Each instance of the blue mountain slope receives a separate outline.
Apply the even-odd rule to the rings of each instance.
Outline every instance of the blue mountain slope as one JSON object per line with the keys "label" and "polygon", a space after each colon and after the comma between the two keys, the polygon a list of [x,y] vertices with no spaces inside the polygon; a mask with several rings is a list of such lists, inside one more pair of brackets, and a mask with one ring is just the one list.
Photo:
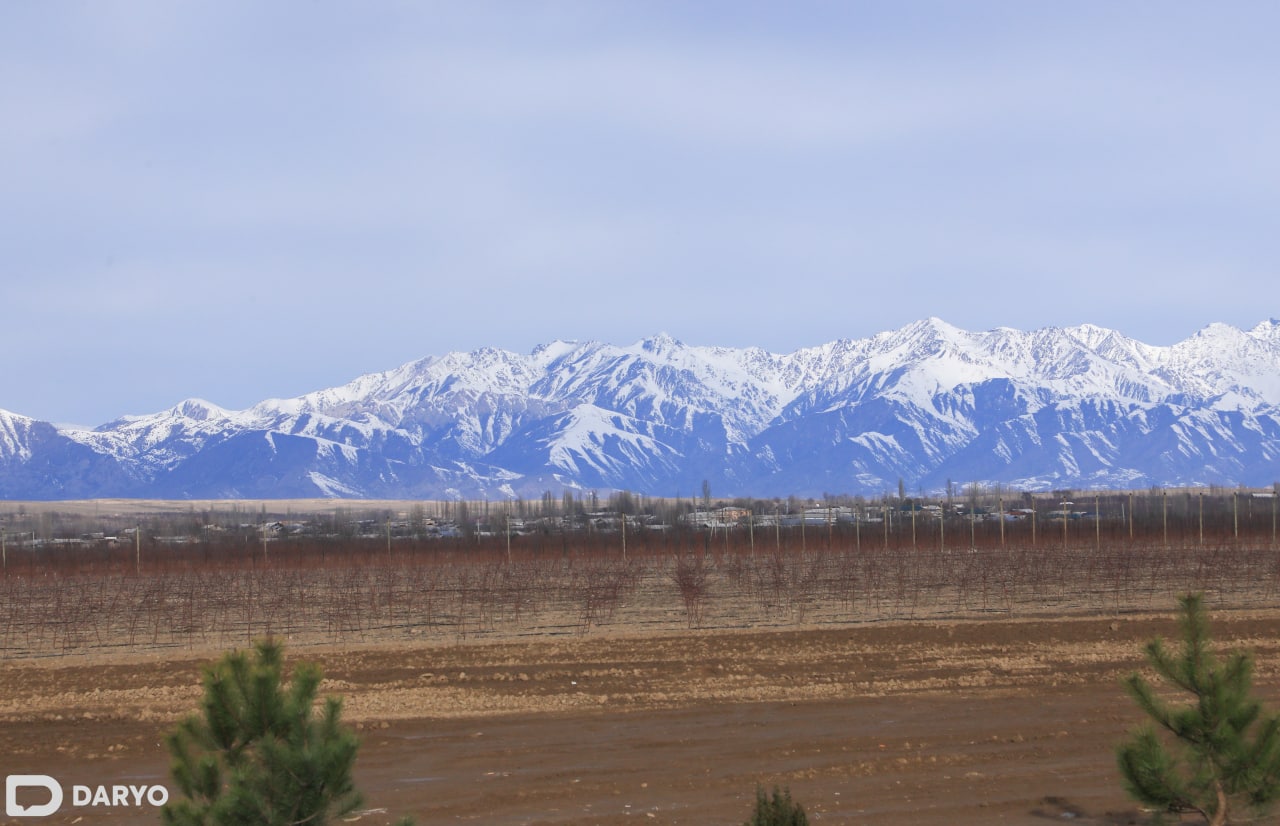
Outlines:
{"label": "blue mountain slope", "polygon": [[1204,484],[1268,486],[1280,479],[1280,322],[1267,321],[1247,332],[1216,323],[1172,347],[1154,347],[1091,325],[1024,332],[1006,328],[974,334],[928,318],[866,339],[838,341],[788,354],[689,346],[663,335],[624,347],[594,342],[552,342],[525,356],[489,348],[421,360],[294,399],[265,401],[245,411],[229,411],[192,399],[155,415],[122,419],[91,431],[64,429],[0,411],[0,495],[17,499],[112,497],[215,498],[226,497],[533,498],[563,489],[625,489],[660,496],[691,493],[706,479],[718,496],[893,492],[900,479],[911,492],[980,481],[1024,489]]}

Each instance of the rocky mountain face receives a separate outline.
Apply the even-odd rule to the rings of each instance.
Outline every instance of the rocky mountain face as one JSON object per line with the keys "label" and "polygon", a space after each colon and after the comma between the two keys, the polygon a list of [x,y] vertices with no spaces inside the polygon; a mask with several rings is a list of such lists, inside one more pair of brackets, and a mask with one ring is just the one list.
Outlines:
{"label": "rocky mountain face", "polygon": [[0,496],[11,499],[128,498],[537,498],[547,491],[624,489],[659,496],[694,495],[706,479],[716,496],[896,492],[900,479],[910,493],[981,481],[1015,489],[1114,488],[1211,484],[1268,486],[1280,479],[1280,321],[1268,320],[1247,331],[1216,323],[1172,347],[1155,347],[1093,325],[1025,331],[1003,328],[975,334],[931,318],[862,340],[842,340],[780,356],[760,350],[689,346],[662,335],[627,346],[553,341],[525,355],[491,349],[428,358],[293,399],[267,401],[237,412],[194,399],[153,415],[123,418],[90,430],[61,428],[0,410]]}

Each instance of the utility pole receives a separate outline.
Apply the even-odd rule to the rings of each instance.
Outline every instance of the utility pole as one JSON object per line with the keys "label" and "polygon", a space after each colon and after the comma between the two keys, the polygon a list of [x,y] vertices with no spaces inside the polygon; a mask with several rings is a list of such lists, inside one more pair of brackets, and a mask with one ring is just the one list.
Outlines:
{"label": "utility pole", "polygon": [[1199,543],[1202,548],[1204,545],[1204,510],[1203,506],[1204,502],[1204,495],[1202,490],[1198,495],[1199,505]]}
{"label": "utility pole", "polygon": [[1168,539],[1167,501],[1167,491],[1162,488],[1162,522],[1163,540],[1166,550],[1169,546]]}

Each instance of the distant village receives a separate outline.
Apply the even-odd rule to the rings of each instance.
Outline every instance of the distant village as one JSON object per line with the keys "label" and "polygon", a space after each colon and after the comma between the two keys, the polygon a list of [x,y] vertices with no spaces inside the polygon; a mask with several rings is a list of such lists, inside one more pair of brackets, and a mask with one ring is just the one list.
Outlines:
{"label": "distant village", "polygon": [[790,499],[715,501],[648,499],[615,494],[603,503],[596,499],[533,502],[448,502],[402,503],[334,502],[330,507],[293,510],[289,502],[243,504],[219,503],[153,512],[85,512],[84,506],[59,509],[58,503],[0,503],[0,548],[89,547],[141,544],[179,545],[285,541],[289,539],[382,541],[472,539],[582,533],[631,533],[840,530],[929,530],[934,523],[1105,523],[1172,518],[1180,522],[1233,519],[1276,521],[1277,490],[1180,489],[1105,493],[1060,491],[1004,496],[973,490],[964,495],[933,499],[906,497],[868,501],[842,497],[833,502]]}

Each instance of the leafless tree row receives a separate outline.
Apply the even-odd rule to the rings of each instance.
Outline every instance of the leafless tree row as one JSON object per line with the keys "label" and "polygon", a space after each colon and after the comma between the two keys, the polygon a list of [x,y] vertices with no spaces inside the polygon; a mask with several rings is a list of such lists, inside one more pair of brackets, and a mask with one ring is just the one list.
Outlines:
{"label": "leafless tree row", "polygon": [[691,531],[631,543],[625,556],[617,535],[538,544],[495,541],[450,549],[394,546],[390,543],[249,546],[227,553],[146,549],[146,554],[43,551],[11,556],[0,582],[0,657],[41,656],[114,649],[227,647],[243,645],[264,634],[282,635],[299,644],[394,640],[441,640],[533,634],[583,634],[609,628],[664,629],[848,623],[929,618],[1134,610],[1168,605],[1170,596],[1191,590],[1210,592],[1230,604],[1262,604],[1274,599],[1280,578],[1280,554],[1265,535],[1241,540],[1232,535],[1169,542],[1162,533],[1104,540],[1070,524],[1058,543],[1040,533],[1035,544],[974,522],[970,534],[949,524],[932,537],[917,523],[915,536],[883,530],[784,531],[763,538],[738,531],[713,535]]}

